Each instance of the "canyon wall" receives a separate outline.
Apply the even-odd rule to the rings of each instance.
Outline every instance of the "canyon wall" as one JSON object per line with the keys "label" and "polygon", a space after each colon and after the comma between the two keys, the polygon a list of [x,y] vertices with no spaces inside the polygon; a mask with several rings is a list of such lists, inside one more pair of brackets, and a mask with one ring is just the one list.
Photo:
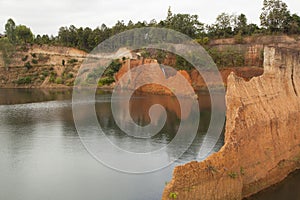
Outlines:
{"label": "canyon wall", "polygon": [[[278,44],[276,45],[282,45],[286,47],[289,46],[291,47],[300,45],[300,37],[298,36],[276,35],[271,36],[254,36],[244,37],[237,39],[235,38],[217,39],[210,41],[209,46],[208,44],[208,49],[216,49],[221,52],[232,51],[230,52],[235,52],[236,56],[242,56],[243,60],[244,66],[250,67],[254,66],[258,67],[262,67],[264,59],[263,54],[265,45],[266,46]],[[226,55],[223,59],[227,59]],[[223,67],[229,67],[228,65]],[[243,67],[242,65],[237,67]]]}
{"label": "canyon wall", "polygon": [[264,53],[264,75],[255,77],[248,81],[238,77],[232,73],[228,78],[228,86],[226,96],[227,111],[226,116],[227,118],[225,136],[225,144],[220,151],[211,155],[205,160],[201,162],[194,161],[185,165],[176,167],[174,170],[172,179],[165,188],[162,199],[165,200],[175,198],[181,200],[186,199],[225,200],[241,199],[247,197],[283,180],[289,173],[300,167],[300,103],[299,99],[300,91],[300,55],[299,51],[281,47],[266,47]]}
{"label": "canyon wall", "polygon": [[[193,96],[195,92],[188,90],[187,85],[180,81],[179,82],[180,78],[184,78],[188,84],[191,85],[191,79],[189,74],[185,70],[181,70],[177,71],[175,69],[160,65],[155,59],[147,59],[142,58],[138,59],[128,59],[122,63],[122,67],[120,69],[115,75],[115,81],[119,84],[121,88],[125,89],[134,90],[136,85],[142,85],[135,93],[144,93],[153,94],[168,95],[172,96],[176,92],[181,95],[186,96]],[[136,67],[142,66],[144,65],[143,69],[138,70]],[[165,83],[168,87],[168,88],[161,85],[158,83]],[[145,82],[152,83],[154,84],[149,84],[143,85]],[[129,75],[122,77],[128,72]],[[137,70],[134,70],[135,67]]]}

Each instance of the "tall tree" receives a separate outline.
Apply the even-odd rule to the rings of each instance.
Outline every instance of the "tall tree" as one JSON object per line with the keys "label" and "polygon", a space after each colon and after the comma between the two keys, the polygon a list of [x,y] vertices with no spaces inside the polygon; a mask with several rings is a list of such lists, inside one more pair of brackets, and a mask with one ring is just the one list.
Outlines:
{"label": "tall tree", "polygon": [[288,24],[287,22],[285,26],[284,32],[290,34],[299,34],[300,32],[300,16],[296,15],[298,14],[294,14],[290,16],[288,20]]}
{"label": "tall tree", "polygon": [[241,14],[237,16],[234,16],[233,18],[234,28],[234,32],[235,34],[240,33],[243,35],[247,34],[248,30],[247,29],[247,20],[246,16],[247,15]]}
{"label": "tall tree", "polygon": [[233,25],[232,25],[234,22],[234,16],[226,13],[221,13],[221,14],[217,16],[215,24],[211,24],[213,25],[207,27],[208,31],[208,34],[213,37],[224,38],[230,36],[232,36],[233,32]]}
{"label": "tall tree", "polygon": [[16,42],[16,26],[14,21],[12,21],[14,20],[10,18],[5,25],[5,32],[9,40],[12,44],[15,44]]}
{"label": "tall tree", "polygon": [[30,29],[31,28],[29,28],[24,25],[18,25],[15,30],[16,34],[16,36],[18,43],[29,43],[33,42],[34,36]]}
{"label": "tall tree", "polygon": [[0,38],[0,51],[1,51],[4,63],[4,67],[5,67],[7,71],[11,60],[11,58],[13,55],[15,51],[15,49],[14,45],[10,42],[8,38]]}
{"label": "tall tree", "polygon": [[185,34],[193,38],[195,38],[199,36],[203,33],[204,27],[204,26],[200,21],[199,23],[198,17],[197,15],[181,14],[175,14],[171,17],[168,16],[167,20],[166,18],[166,27],[180,32]]}
{"label": "tall tree", "polygon": [[263,5],[262,12],[260,16],[261,26],[265,28],[271,32],[283,32],[286,24],[288,23],[288,21],[290,14],[286,3],[285,3],[280,0],[264,0]]}

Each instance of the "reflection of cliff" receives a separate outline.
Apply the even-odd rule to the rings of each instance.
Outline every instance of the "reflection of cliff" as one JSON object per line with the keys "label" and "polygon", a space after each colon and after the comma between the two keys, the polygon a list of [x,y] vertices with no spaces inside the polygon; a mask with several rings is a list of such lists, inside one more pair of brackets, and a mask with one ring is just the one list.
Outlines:
{"label": "reflection of cliff", "polygon": [[292,171],[300,167],[300,125],[299,121],[300,117],[300,104],[299,100],[300,88],[300,59],[298,51],[282,48],[269,47],[265,49],[264,72],[262,76],[253,78],[248,82],[231,74],[228,79],[228,87],[226,96],[227,106],[227,117],[225,139],[225,144],[219,152],[212,155],[202,162],[192,162],[183,166],[176,167],[173,174],[173,179],[166,187],[163,195],[163,199],[169,199],[171,193],[177,193],[177,199],[239,199],[246,197],[282,180]]}

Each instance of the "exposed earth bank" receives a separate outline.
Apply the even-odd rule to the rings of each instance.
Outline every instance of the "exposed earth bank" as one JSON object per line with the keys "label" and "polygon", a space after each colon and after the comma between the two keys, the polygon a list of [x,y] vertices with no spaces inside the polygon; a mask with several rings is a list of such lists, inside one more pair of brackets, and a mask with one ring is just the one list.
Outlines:
{"label": "exposed earth bank", "polygon": [[226,98],[227,109],[226,114],[226,119],[225,144],[220,151],[210,156],[205,160],[201,162],[193,162],[175,168],[172,179],[165,188],[162,199],[165,200],[175,198],[180,200],[187,199],[224,200],[240,199],[247,197],[283,180],[290,173],[300,167],[300,103],[299,99],[300,91],[300,51],[287,48],[271,47],[265,49],[264,56],[264,75],[253,78],[248,82],[238,77],[231,73],[228,79]]}
{"label": "exposed earth bank", "polygon": [[[21,47],[17,47],[16,51],[10,59],[9,63],[5,65],[3,55],[0,51],[0,88],[35,88],[72,87],[76,76],[84,58],[86,58],[87,53],[74,48],[51,46],[28,45]],[[225,85],[229,74],[233,71],[239,76],[248,80],[263,73],[262,62],[263,64],[263,47],[275,44],[293,47],[299,45],[299,37],[277,36],[259,36],[257,37],[249,37],[237,42],[234,38],[213,40],[205,48],[214,54],[217,58],[216,62],[219,67],[222,78]],[[202,78],[195,70],[186,72],[183,70],[179,73],[183,74],[195,89],[200,89],[206,86]],[[131,58],[130,64],[132,69],[137,64],[147,62],[155,63],[155,60],[150,61],[146,58],[134,59]],[[177,63],[175,58],[171,56],[167,56],[161,64],[172,66]],[[213,83],[217,85],[224,84],[213,81],[215,74],[207,71]],[[162,93],[156,92],[156,88],[152,87],[150,90],[145,89],[146,92]],[[243,59],[242,65],[234,59]],[[128,66],[128,60],[121,67]],[[157,88],[157,91],[162,91],[161,88]],[[218,54],[222,54],[222,56],[218,58]],[[221,61],[226,58],[226,62]]]}

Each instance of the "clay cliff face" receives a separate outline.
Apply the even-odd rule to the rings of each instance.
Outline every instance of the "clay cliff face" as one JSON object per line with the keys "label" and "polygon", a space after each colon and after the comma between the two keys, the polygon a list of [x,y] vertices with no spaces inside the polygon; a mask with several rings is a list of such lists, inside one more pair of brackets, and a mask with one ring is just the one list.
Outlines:
{"label": "clay cliff face", "polygon": [[[246,80],[250,80],[251,78],[259,76],[263,74],[263,68],[259,67],[236,67],[232,68],[223,68],[219,70],[223,82],[219,83],[219,75],[215,72],[210,71],[202,72],[203,74],[206,73],[205,75],[206,77],[210,77],[209,83],[208,84],[218,86],[224,84],[226,87],[227,83],[227,79],[231,72],[233,72],[239,77],[241,77]],[[200,89],[205,88],[207,87],[206,83],[203,78],[199,73],[197,70],[193,70],[192,72],[191,70],[191,80],[192,84],[195,89]]]}
{"label": "clay cliff face", "polygon": [[[170,71],[166,68],[162,69],[155,59],[146,59],[140,58],[142,59],[129,59],[123,62],[122,66],[118,73],[116,73],[115,78],[118,84],[120,84],[122,88],[131,90],[135,90],[135,85],[138,85],[143,82],[155,83],[153,84],[147,84],[139,88],[136,92],[154,94],[168,95],[172,96],[175,91],[184,96],[190,96],[194,94],[186,87],[186,85],[181,82],[176,80],[181,77],[184,78],[189,85],[191,84],[191,80],[190,76],[187,72],[183,70],[177,71],[174,69]],[[142,70],[131,70],[142,65],[147,66]],[[127,72],[131,74],[122,80],[121,79]],[[169,86],[168,88],[158,84],[162,82]]]}
{"label": "clay cliff face", "polygon": [[[245,80],[249,80],[254,77],[262,75],[264,70],[260,67],[237,67],[233,68],[224,68],[220,69],[220,73],[223,80],[223,82],[219,82],[219,76],[216,72],[210,71],[201,72],[206,74],[207,77],[210,77],[209,84],[218,87],[221,85],[227,85],[227,79],[231,72],[233,72],[238,76],[244,78]],[[161,69],[160,69],[156,60],[152,59],[146,59],[142,58],[140,59],[130,59],[123,61],[122,66],[119,71],[119,72],[115,74],[115,78],[117,82],[119,81],[124,74],[128,72],[128,70],[142,65],[153,64],[157,64],[157,70],[150,72],[150,71],[143,73],[145,77],[151,77],[154,82],[158,77],[163,78],[163,74]],[[203,78],[198,71],[194,69],[189,73],[184,70],[179,70],[178,73],[185,77],[186,80],[192,85],[195,90],[206,89],[207,86]],[[139,91],[140,92],[156,94],[172,95],[171,91],[165,88],[158,85],[151,84],[140,88]],[[173,85],[172,88],[177,88],[181,91],[185,91],[183,87],[182,89],[182,85]],[[169,59],[163,64],[169,66],[171,59]],[[175,75],[174,73],[171,75]]]}
{"label": "clay cliff face", "polygon": [[299,51],[283,48],[267,47],[264,53],[264,75],[255,77],[248,82],[236,76],[232,73],[228,79],[228,86],[226,96],[227,112],[226,116],[227,118],[225,136],[225,144],[220,151],[210,156],[205,160],[201,162],[192,162],[185,165],[176,167],[173,173],[173,177],[171,181],[165,188],[162,199],[166,200],[174,198],[174,193],[178,200],[186,199],[225,200],[240,199],[249,196],[282,180],[291,172],[300,167],[300,103],[299,99],[300,91],[300,55]]}

